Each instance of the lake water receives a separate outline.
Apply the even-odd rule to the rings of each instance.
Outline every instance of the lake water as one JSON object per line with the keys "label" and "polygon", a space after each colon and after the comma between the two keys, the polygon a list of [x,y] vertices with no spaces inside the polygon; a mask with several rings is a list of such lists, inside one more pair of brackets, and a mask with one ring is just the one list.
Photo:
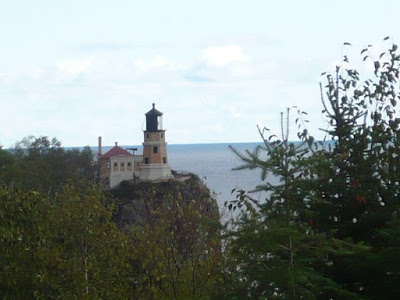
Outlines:
{"label": "lake water", "polygon": [[254,149],[258,143],[245,143],[247,144],[205,144],[183,145],[172,145],[168,146],[169,161],[172,169],[180,171],[188,171],[199,175],[215,195],[221,209],[224,205],[225,201],[233,200],[235,195],[231,194],[232,189],[237,188],[237,189],[252,190],[261,182],[259,170],[248,170],[232,171],[232,168],[242,165],[240,158],[235,155],[229,148],[230,145],[241,151],[250,150]]}
{"label": "lake water", "polygon": [[[229,149],[229,145],[231,145],[243,153],[246,149],[253,150],[259,143],[222,143],[218,144],[204,144],[168,145],[167,149],[170,164],[172,169],[178,171],[186,171],[194,173],[200,176],[210,189],[214,193],[222,212],[225,201],[233,200],[235,195],[231,194],[232,189],[236,188],[248,191],[254,189],[261,181],[260,176],[261,174],[259,170],[248,170],[232,171],[232,168],[241,165],[241,160]],[[263,195],[259,193],[251,196],[257,199],[262,200]],[[138,148],[138,153],[142,152],[142,146],[133,146]],[[103,147],[103,153],[104,153],[112,147]],[[93,152],[98,150],[93,147]],[[120,146],[124,148],[131,146]]]}

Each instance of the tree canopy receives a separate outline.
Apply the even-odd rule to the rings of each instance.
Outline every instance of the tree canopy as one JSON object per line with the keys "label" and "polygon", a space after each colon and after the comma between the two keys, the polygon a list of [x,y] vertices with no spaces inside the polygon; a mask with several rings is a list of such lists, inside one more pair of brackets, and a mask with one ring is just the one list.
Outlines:
{"label": "tree canopy", "polygon": [[61,142],[55,138],[51,139],[42,136],[38,138],[31,136],[23,139],[17,143],[14,149],[8,150],[0,150],[0,167],[1,165],[0,180],[7,185],[16,185],[25,190],[38,190],[48,192],[54,192],[61,189],[65,183],[82,184],[87,181],[94,182],[96,175],[96,167],[93,153],[89,146],[85,147],[81,150],[77,149],[67,150],[61,147]]}
{"label": "tree canopy", "polygon": [[[243,298],[294,299],[393,299],[400,297],[400,291],[395,283],[400,279],[400,268],[395,253],[400,250],[397,237],[399,222],[400,203],[399,196],[400,119],[398,115],[400,57],[397,53],[397,45],[392,45],[374,61],[371,46],[360,51],[364,61],[372,64],[373,70],[371,77],[349,67],[349,59],[345,56],[342,65],[337,67],[333,74],[322,73],[326,80],[321,85],[322,112],[328,122],[325,141],[315,141],[305,126],[306,113],[299,111],[295,122],[299,127],[299,143],[290,142],[287,122],[282,114],[282,133],[280,137],[267,133],[266,129],[259,129],[264,144],[253,152],[241,153],[233,149],[245,164],[239,168],[261,168],[263,182],[268,173],[280,178],[280,183],[273,185],[267,181],[256,189],[268,192],[266,202],[256,203],[243,192],[229,206],[232,210],[238,207],[244,209],[230,234],[232,256],[240,264],[239,275],[244,285],[237,287]],[[289,110],[285,117],[289,123]]]}

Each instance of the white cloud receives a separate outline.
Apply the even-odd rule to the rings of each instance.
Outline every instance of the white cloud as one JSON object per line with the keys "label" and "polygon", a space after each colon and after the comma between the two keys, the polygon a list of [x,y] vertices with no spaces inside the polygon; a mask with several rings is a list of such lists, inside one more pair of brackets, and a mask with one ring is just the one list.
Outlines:
{"label": "white cloud", "polygon": [[93,58],[88,58],[90,59],[82,60],[73,60],[63,61],[56,64],[57,68],[62,72],[72,75],[76,75],[85,71],[91,66],[93,62]]}
{"label": "white cloud", "polygon": [[229,108],[229,112],[230,112],[232,117],[236,119],[241,118],[242,116],[242,114],[240,110],[237,105],[229,105],[228,110]]}
{"label": "white cloud", "polygon": [[210,47],[205,50],[203,54],[202,58],[207,64],[218,67],[223,67],[236,62],[248,62],[249,58],[242,50],[239,46],[231,45],[215,47]]}
{"label": "white cloud", "polygon": [[134,61],[134,65],[141,71],[145,72],[152,71],[152,70],[164,67],[172,67],[173,63],[167,61],[164,57],[160,55],[157,55],[152,58],[148,60],[140,59],[138,59]]}

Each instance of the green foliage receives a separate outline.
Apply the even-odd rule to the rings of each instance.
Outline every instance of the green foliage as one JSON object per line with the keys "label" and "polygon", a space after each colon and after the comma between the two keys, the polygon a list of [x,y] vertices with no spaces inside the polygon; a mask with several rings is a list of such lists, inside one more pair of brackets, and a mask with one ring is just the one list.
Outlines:
{"label": "green foliage", "polygon": [[35,191],[23,192],[2,187],[0,191],[0,246],[2,250],[0,256],[0,265],[2,271],[0,275],[0,290],[2,299],[69,299],[73,298],[86,299],[121,299],[132,293],[130,280],[132,271],[130,264],[129,240],[116,226],[111,220],[113,209],[112,204],[107,204],[104,195],[97,188],[89,186],[83,190],[66,186],[57,196],[49,196]]}
{"label": "green foliage", "polygon": [[8,182],[10,181],[9,177],[14,177],[14,167],[16,159],[14,155],[8,151],[0,149],[0,182]]}
{"label": "green foliage", "polygon": [[68,183],[76,185],[86,181],[94,181],[96,167],[93,158],[93,154],[90,148],[86,146],[81,152],[77,149],[73,150],[66,150],[62,148],[60,142],[54,138],[50,141],[47,137],[42,137],[36,138],[32,137],[28,137],[17,143],[15,149],[8,151],[0,150],[0,180],[7,185],[16,185],[27,191],[33,189],[48,192],[54,192],[62,188],[63,184]]}
{"label": "green foliage", "polygon": [[[399,78],[400,56],[396,52],[398,46],[392,45],[373,62],[373,74],[364,78],[354,69],[338,66],[334,75],[326,74],[326,84],[321,86],[321,97],[328,126],[326,133],[331,140],[327,143],[315,142],[304,127],[297,136],[304,142],[300,144],[289,143],[289,136],[282,119],[282,139],[274,141],[275,136],[264,137],[264,131],[260,131],[264,144],[253,152],[243,154],[233,151],[246,163],[240,168],[261,169],[263,182],[269,173],[281,180],[276,186],[267,181],[255,189],[267,192],[267,202],[259,204],[243,192],[228,206],[233,210],[237,208],[243,209],[230,234],[230,252],[239,265],[238,276],[242,285],[236,291],[242,298],[295,299],[394,299],[400,296],[396,283],[399,278],[400,270],[395,253],[400,249],[398,244],[400,179],[399,163],[400,151],[400,120],[397,116],[396,106],[399,98]],[[372,57],[370,46],[361,52],[366,62]],[[301,126],[306,123],[301,112],[296,122]],[[343,65],[349,61],[345,55]]]}
{"label": "green foliage", "polygon": [[[210,197],[209,190],[192,179],[185,183],[162,182],[157,190],[153,184],[144,184],[138,195],[122,188],[118,199],[119,208],[129,215],[123,222],[117,224],[119,214],[117,207],[110,194],[105,194],[101,187],[90,182],[93,175],[93,155],[90,149],[65,151],[58,141],[41,137],[37,139],[28,138],[19,143],[14,151],[0,151],[0,250],[0,299],[210,299],[223,297],[223,270],[218,209]],[[126,210],[122,203],[130,207],[123,196],[133,197],[135,204],[144,210],[133,213]]]}
{"label": "green foliage", "polygon": [[259,132],[265,145],[257,147],[253,153],[249,151],[244,155],[231,148],[245,163],[241,168],[252,168],[256,167],[262,169],[262,179],[265,180],[269,174],[280,179],[276,185],[268,182],[256,187],[255,191],[265,191],[268,195],[267,201],[263,203],[258,203],[242,192],[238,194],[238,199],[231,202],[230,207],[234,211],[236,207],[244,208],[238,220],[232,224],[234,229],[229,235],[231,241],[229,250],[239,267],[237,274],[241,283],[236,291],[242,298],[273,299],[314,299],[328,297],[334,297],[341,294],[343,298],[350,299],[355,295],[346,291],[317,268],[329,269],[332,264],[332,254],[338,254],[346,251],[342,244],[335,243],[329,234],[316,232],[309,221],[312,214],[306,179],[309,178],[309,170],[304,161],[308,159],[310,151],[306,143],[295,144],[289,142],[289,110],[287,111],[286,127],[282,127],[282,137],[278,140],[275,135],[265,136],[265,129]]}
{"label": "green foliage", "polygon": [[202,204],[193,202],[185,203],[180,194],[164,194],[163,205],[148,209],[146,217],[141,224],[130,227],[130,235],[133,239],[135,246],[133,250],[137,265],[142,275],[138,278],[136,297],[142,299],[210,299],[219,296],[221,288],[219,284],[222,280],[222,257],[220,239],[220,228],[218,219],[214,220],[204,215]]}
{"label": "green foliage", "polygon": [[[324,157],[325,165],[323,169],[314,164],[313,168],[316,180],[311,191],[323,200],[325,204],[315,205],[315,221],[320,224],[319,231],[335,230],[335,237],[367,244],[372,250],[361,255],[356,255],[335,261],[335,279],[344,283],[353,291],[366,296],[374,298],[385,294],[389,298],[398,298],[400,294],[394,285],[377,284],[376,277],[383,278],[387,284],[397,279],[400,269],[390,272],[378,266],[375,262],[377,258],[395,262],[395,256],[382,252],[376,257],[376,252],[387,246],[387,237],[383,239],[382,232],[396,232],[390,229],[397,223],[391,220],[396,219],[400,208],[400,202],[398,196],[400,192],[399,164],[400,146],[399,142],[400,124],[396,108],[399,95],[399,78],[400,56],[396,53],[397,45],[391,45],[386,52],[381,53],[379,60],[373,62],[374,72],[368,79],[362,78],[356,70],[338,67],[334,76],[326,75],[326,94],[321,93],[325,113],[330,125],[327,131],[335,142],[331,151],[320,151],[319,155]],[[361,52],[365,60],[372,57],[370,46]]]}

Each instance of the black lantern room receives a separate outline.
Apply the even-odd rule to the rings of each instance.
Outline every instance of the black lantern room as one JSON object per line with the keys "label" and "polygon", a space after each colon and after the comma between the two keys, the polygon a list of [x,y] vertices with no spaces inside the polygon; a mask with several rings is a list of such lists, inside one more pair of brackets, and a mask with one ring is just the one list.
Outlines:
{"label": "black lantern room", "polygon": [[155,109],[155,105],[153,102],[153,107],[150,111],[145,114],[146,118],[146,131],[150,132],[165,131],[163,130],[162,117],[163,113]]}

